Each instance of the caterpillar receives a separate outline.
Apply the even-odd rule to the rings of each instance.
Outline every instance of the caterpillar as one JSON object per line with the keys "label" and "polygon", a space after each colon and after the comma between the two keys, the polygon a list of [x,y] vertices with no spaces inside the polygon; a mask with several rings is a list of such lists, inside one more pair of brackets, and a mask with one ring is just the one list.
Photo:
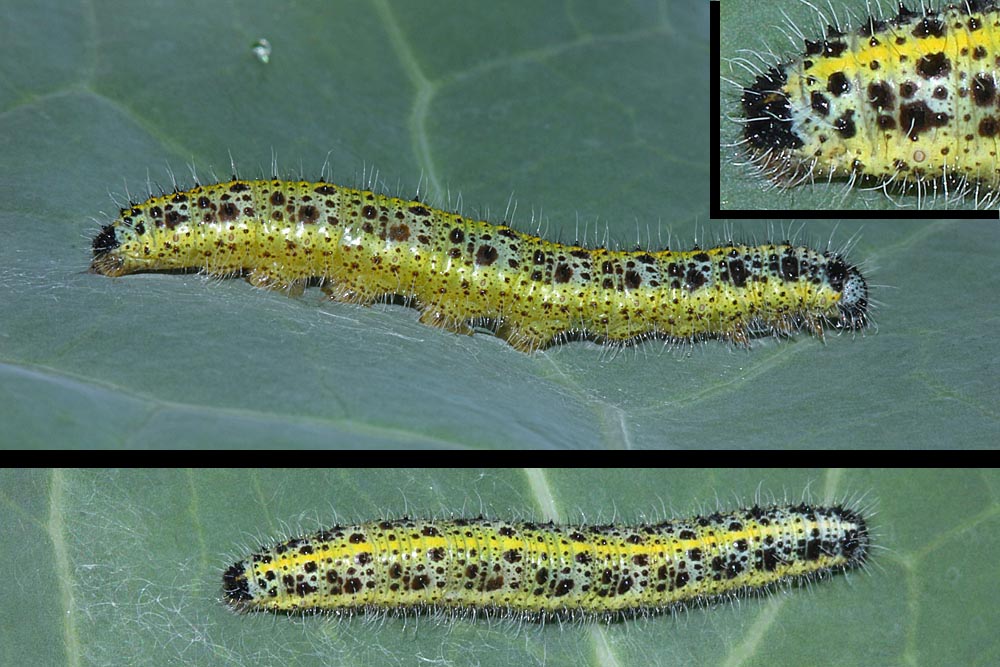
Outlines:
{"label": "caterpillar", "polygon": [[493,615],[518,614],[528,618],[573,617],[620,619],[771,591],[783,584],[810,581],[864,565],[870,548],[869,529],[863,515],[841,506],[824,507],[801,504],[750,508],[646,525],[563,525],[500,521],[481,518],[426,521],[405,518],[335,527],[273,545],[231,565],[223,574],[223,599],[233,610],[297,613],[330,611],[340,614],[421,611],[472,612]]}
{"label": "caterpillar", "polygon": [[714,337],[745,345],[757,334],[787,335],[803,327],[822,337],[825,324],[844,329],[862,329],[868,322],[868,287],[861,272],[838,253],[784,243],[757,245],[730,244],[686,251],[625,251],[567,245],[429,207],[423,203],[320,182],[238,179],[158,196],[123,209],[116,221],[103,227],[93,240],[92,271],[109,277],[148,271],[197,270],[216,276],[244,275],[252,285],[296,293],[315,282],[335,301],[368,304],[393,295],[420,309],[422,323],[470,335],[476,326],[487,326],[517,349],[528,353],[577,334],[622,345],[653,336],[681,342]]}
{"label": "caterpillar", "polygon": [[1000,57],[1000,11],[991,0],[965,0],[954,5],[912,11],[900,2],[894,16],[886,18],[870,16],[853,28],[823,17],[828,26],[825,34],[809,40],[795,25],[793,31],[804,38],[804,50],[798,57],[761,66],[743,57],[732,61],[754,73],[754,81],[741,87],[742,138],[736,143],[742,147],[747,161],[774,186],[789,188],[823,179],[880,189],[888,195],[916,193],[920,206],[928,193],[944,193],[946,201],[959,201],[971,194],[977,207],[988,207],[997,202],[1000,185],[1000,165],[996,148],[1000,133],[997,86]]}

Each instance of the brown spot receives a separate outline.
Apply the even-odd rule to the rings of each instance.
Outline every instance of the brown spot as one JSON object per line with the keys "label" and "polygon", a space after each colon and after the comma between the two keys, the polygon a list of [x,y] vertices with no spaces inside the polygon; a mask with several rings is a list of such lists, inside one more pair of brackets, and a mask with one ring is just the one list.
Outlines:
{"label": "brown spot", "polygon": [[233,202],[226,202],[219,207],[218,214],[220,221],[233,221],[238,217],[239,211],[238,207]]}
{"label": "brown spot", "polygon": [[410,235],[410,229],[408,225],[400,223],[400,224],[390,226],[389,231],[389,240],[397,242],[403,242],[408,240]]}
{"label": "brown spot", "polygon": [[562,263],[557,265],[553,277],[555,283],[565,283],[569,281],[573,274],[573,269],[567,264]]}
{"label": "brown spot", "polygon": [[983,137],[992,137],[996,136],[1000,127],[998,127],[998,122],[996,118],[991,116],[989,116],[982,119],[979,124],[978,131],[979,135]]}
{"label": "brown spot", "polygon": [[637,289],[642,284],[642,278],[636,271],[630,270],[625,272],[624,280],[626,289]]}
{"label": "brown spot", "polygon": [[476,254],[476,263],[483,266],[489,266],[493,264],[498,257],[498,252],[496,248],[492,246],[484,244],[479,247]]}
{"label": "brown spot", "polygon": [[311,205],[304,205],[299,208],[299,221],[308,224],[315,223],[319,217],[319,213],[315,206]]}

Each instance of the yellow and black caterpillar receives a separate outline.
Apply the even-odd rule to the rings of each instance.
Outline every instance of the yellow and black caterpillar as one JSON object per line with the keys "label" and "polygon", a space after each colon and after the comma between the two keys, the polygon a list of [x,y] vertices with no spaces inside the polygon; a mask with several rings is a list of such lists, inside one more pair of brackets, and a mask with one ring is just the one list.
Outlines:
{"label": "yellow and black caterpillar", "polygon": [[329,611],[340,613],[437,610],[470,611],[491,614],[520,613],[530,617],[573,616],[618,618],[667,610],[680,606],[769,591],[779,584],[812,579],[864,565],[869,551],[869,530],[862,514],[843,507],[799,506],[752,507],[735,511],[647,525],[570,526],[477,519],[426,521],[402,519],[333,527],[261,550],[230,566],[223,575],[223,599],[238,611],[312,612]]}
{"label": "yellow and black caterpillar", "polygon": [[586,336],[613,343],[626,343],[653,336],[681,342],[716,337],[746,345],[757,334],[787,335],[803,327],[820,336],[825,325],[856,330],[868,322],[868,286],[860,271],[837,253],[784,243],[756,245],[728,244],[702,250],[621,251],[556,243],[509,228],[432,208],[423,203],[325,183],[272,180],[236,180],[155,197],[125,209],[113,223],[103,227],[93,241],[92,271],[111,276],[147,271],[198,270],[218,276],[245,275],[254,286],[295,291],[315,282],[334,300],[365,304],[395,296],[420,309],[422,323],[470,334],[475,326],[489,326],[518,350],[533,351],[569,336]]}

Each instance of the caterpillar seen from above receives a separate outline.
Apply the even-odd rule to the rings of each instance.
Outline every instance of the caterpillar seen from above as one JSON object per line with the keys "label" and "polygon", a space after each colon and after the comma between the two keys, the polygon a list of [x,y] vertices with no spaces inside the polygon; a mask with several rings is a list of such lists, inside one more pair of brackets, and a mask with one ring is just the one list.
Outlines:
{"label": "caterpillar seen from above", "polygon": [[334,527],[263,548],[226,568],[223,577],[223,600],[235,610],[295,613],[328,611],[336,613],[430,611],[467,612],[541,619],[566,616],[615,620],[773,591],[782,585],[810,581],[864,565],[870,549],[869,527],[860,512],[840,506],[825,507],[802,504],[750,508],[646,525],[569,526],[483,519],[421,520],[401,519]]}
{"label": "caterpillar seen from above", "polygon": [[752,73],[754,79],[741,85],[742,136],[739,142],[748,163],[773,184],[783,188],[830,179],[882,190],[887,194],[916,194],[921,206],[925,195],[942,193],[948,202],[960,202],[968,196],[979,209],[996,204],[1000,190],[1000,163],[997,146],[1000,139],[1000,10],[992,0],[964,0],[936,8],[923,7],[912,10],[902,3],[889,3],[896,8],[891,16],[869,16],[851,26],[839,22],[832,5],[828,16],[817,10],[827,32],[813,35],[792,24],[791,31],[804,41],[804,50],[787,60],[763,53],[755,58],[740,57],[730,61]]}
{"label": "caterpillar seen from above", "polygon": [[430,207],[424,203],[321,182],[237,179],[157,196],[124,209],[115,221],[103,227],[93,240],[92,272],[113,276],[152,271],[197,270],[216,276],[244,275],[253,286],[297,292],[316,283],[335,301],[367,304],[394,296],[419,309],[421,323],[470,334],[476,326],[488,326],[518,350],[534,351],[574,335],[619,345],[654,336],[676,342],[718,338],[747,346],[752,337],[764,334],[787,335],[803,328],[821,337],[825,326],[855,330],[868,324],[868,287],[861,271],[839,254],[784,242],[753,245],[730,243],[711,248],[682,251],[615,250],[567,245]]}

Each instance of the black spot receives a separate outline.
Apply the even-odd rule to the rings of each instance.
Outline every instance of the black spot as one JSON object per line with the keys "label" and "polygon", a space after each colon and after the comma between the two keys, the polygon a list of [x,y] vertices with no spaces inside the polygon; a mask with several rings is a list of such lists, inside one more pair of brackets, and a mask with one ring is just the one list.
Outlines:
{"label": "black spot", "polygon": [[811,108],[824,117],[829,115],[830,103],[827,97],[823,94],[817,91],[813,91],[811,94]]}
{"label": "black spot", "polygon": [[308,582],[302,581],[296,584],[295,588],[295,592],[298,596],[303,597],[316,592],[317,588]]}
{"label": "black spot", "polygon": [[914,102],[900,106],[900,121],[901,127],[907,130],[907,136],[914,141],[918,139],[919,135],[933,127],[945,126],[949,120],[947,114],[939,114],[932,112],[925,102]]}
{"label": "black spot", "polygon": [[799,264],[797,258],[791,255],[784,255],[781,260],[781,277],[786,281],[792,281],[798,278],[799,274]]}
{"label": "black spot", "polygon": [[835,96],[839,96],[850,91],[851,87],[846,75],[842,72],[836,72],[829,77],[827,90]]}
{"label": "black spot", "polygon": [[626,289],[637,289],[642,284],[642,278],[636,271],[630,270],[625,272],[624,280]]}
{"label": "black spot", "polygon": [[684,587],[690,579],[690,575],[686,572],[679,572],[674,579],[674,588],[677,589]]}
{"label": "black spot", "polygon": [[935,16],[925,16],[917,25],[911,33],[919,39],[930,37],[943,37],[946,31],[945,26],[941,19]]}
{"label": "black spot", "polygon": [[356,578],[348,578],[344,583],[343,589],[345,593],[350,594],[354,594],[362,590],[363,585],[360,579]]}
{"label": "black spot", "polygon": [[543,567],[536,571],[535,576],[535,580],[538,585],[544,585],[548,580],[548,569]]}
{"label": "black spot", "polygon": [[425,574],[420,574],[415,576],[411,580],[410,585],[410,589],[416,591],[425,589],[430,582],[429,576]]}
{"label": "black spot", "polygon": [[420,216],[429,216],[430,212],[427,208],[421,205],[414,205],[409,208],[409,211],[415,215]]}
{"label": "black spot", "polygon": [[843,138],[848,139],[853,137],[857,134],[855,122],[853,121],[854,109],[849,109],[834,121],[833,125],[835,129]]}
{"label": "black spot", "polygon": [[806,53],[809,55],[820,55],[823,57],[834,58],[838,57],[846,50],[847,46],[846,42],[834,41],[832,42],[827,40],[819,41],[805,40]]}
{"label": "black spot", "polygon": [[707,277],[702,271],[695,267],[691,267],[687,272],[685,276],[685,287],[692,292],[703,286],[707,281]]}
{"label": "black spot", "polygon": [[572,580],[564,579],[558,582],[555,588],[554,593],[555,597],[561,597],[567,595],[574,588],[575,584]]}
{"label": "black spot", "polygon": [[895,101],[895,97],[889,84],[884,81],[879,81],[868,86],[868,97],[869,101],[874,108],[879,111],[893,108]]}
{"label": "black spot", "polygon": [[941,77],[947,75],[951,70],[951,65],[950,61],[943,52],[925,55],[916,62],[916,70],[918,74],[924,78],[929,79],[935,77]]}
{"label": "black spot", "polygon": [[502,558],[506,561],[512,564],[521,561],[523,557],[520,551],[516,549],[513,549],[506,551],[502,554]]}
{"label": "black spot", "polygon": [[979,73],[973,79],[972,92],[974,101],[977,106],[992,106],[996,97],[996,85],[992,75],[983,73]]}
{"label": "black spot", "polygon": [[377,211],[375,207],[371,205],[365,205],[362,209],[362,216],[368,220],[375,219],[377,215]]}
{"label": "black spot", "polygon": [[745,287],[749,272],[745,264],[742,260],[736,259],[727,261],[728,274],[729,278],[734,286],[739,287]]}

